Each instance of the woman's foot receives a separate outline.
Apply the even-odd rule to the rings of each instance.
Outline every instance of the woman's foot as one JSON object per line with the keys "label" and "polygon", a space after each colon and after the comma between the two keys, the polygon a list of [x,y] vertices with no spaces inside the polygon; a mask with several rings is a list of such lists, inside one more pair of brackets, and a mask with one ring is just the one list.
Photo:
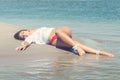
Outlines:
{"label": "woman's foot", "polygon": [[110,53],[104,51],[100,51],[100,53],[98,54],[110,57],[114,57],[114,55]]}
{"label": "woman's foot", "polygon": [[80,56],[83,56],[85,53],[85,51],[79,47],[78,47],[77,51]]}
{"label": "woman's foot", "polygon": [[75,44],[77,45],[73,46],[73,49],[77,51],[79,55],[79,56],[83,56],[85,53],[85,51],[84,50],[80,48],[79,44]]}

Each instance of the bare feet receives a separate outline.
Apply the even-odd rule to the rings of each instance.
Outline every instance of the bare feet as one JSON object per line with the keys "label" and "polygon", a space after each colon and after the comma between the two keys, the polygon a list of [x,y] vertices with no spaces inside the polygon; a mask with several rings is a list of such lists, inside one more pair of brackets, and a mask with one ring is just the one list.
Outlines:
{"label": "bare feet", "polygon": [[79,47],[78,47],[77,51],[80,56],[83,56],[85,53],[85,51]]}
{"label": "bare feet", "polygon": [[[79,44],[76,44],[76,45],[72,47],[72,48],[78,52],[79,56],[83,56],[85,53],[85,51],[81,48],[80,48]],[[76,43],[77,43],[77,42],[76,41]]]}
{"label": "bare feet", "polygon": [[100,53],[98,54],[110,57],[114,57],[114,55],[110,53],[104,51],[100,51]]}

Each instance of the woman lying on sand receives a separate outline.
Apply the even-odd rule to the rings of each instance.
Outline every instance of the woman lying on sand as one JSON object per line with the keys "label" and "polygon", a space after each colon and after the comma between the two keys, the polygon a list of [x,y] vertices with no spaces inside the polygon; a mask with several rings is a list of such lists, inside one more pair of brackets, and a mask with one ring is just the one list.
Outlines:
{"label": "woman lying on sand", "polygon": [[78,42],[72,39],[71,30],[67,27],[53,28],[44,27],[37,29],[33,30],[23,29],[17,32],[14,36],[15,39],[19,40],[23,40],[23,44],[15,49],[18,51],[25,50],[29,45],[33,43],[40,44],[49,44],[55,46],[59,48],[68,49],[74,49],[72,50],[77,51],[78,55],[81,56],[87,53],[99,54],[102,55],[110,57],[114,57],[114,55],[110,53],[103,51],[99,51],[89,47]]}

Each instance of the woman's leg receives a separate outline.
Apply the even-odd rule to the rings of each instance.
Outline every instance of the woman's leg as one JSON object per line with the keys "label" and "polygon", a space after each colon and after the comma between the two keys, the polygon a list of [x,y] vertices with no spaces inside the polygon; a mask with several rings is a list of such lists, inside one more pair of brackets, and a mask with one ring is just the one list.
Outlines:
{"label": "woman's leg", "polygon": [[68,45],[70,46],[68,47],[71,47],[75,45],[75,43],[70,36],[72,35],[69,36],[68,33],[69,35],[69,31],[67,34],[67,29],[68,31],[67,27],[66,29],[62,27],[61,28],[57,28],[55,31],[55,32],[58,37],[59,38]]}
{"label": "woman's leg", "polygon": [[[98,51],[94,49],[82,44],[77,42],[77,41],[72,40],[72,38],[70,37],[72,37],[70,29],[67,27],[63,27],[56,29],[56,31],[55,31],[59,38],[57,46],[63,47],[72,47],[76,45],[77,44],[79,44],[78,50],[77,48],[79,54],[82,55],[84,54],[82,53],[88,52],[86,53],[91,53],[95,54],[99,52]],[[104,52],[106,51],[100,51],[99,54],[111,57],[114,57],[114,55],[110,53]],[[68,46],[66,46],[66,45],[67,45]]]}
{"label": "woman's leg", "polygon": [[[62,48],[70,47],[68,48],[75,46],[77,44],[73,39],[72,41],[71,34],[71,30],[70,32],[69,28],[65,27],[60,28],[56,29],[55,33],[57,34],[58,38],[56,45],[58,47],[64,47]],[[77,52],[78,50],[79,55],[82,55],[86,52],[84,50],[79,47],[78,46]],[[67,45],[67,46],[66,47],[66,45]]]}
{"label": "woman's leg", "polygon": [[72,31],[70,30],[71,29],[65,26],[61,26],[63,27],[57,28],[59,29],[70,37],[72,38]]}
{"label": "woman's leg", "polygon": [[98,54],[110,57],[114,57],[114,55],[110,53],[103,51],[99,51],[87,46],[80,43],[76,41],[75,42],[79,44],[79,48],[80,46],[85,52],[94,54]]}

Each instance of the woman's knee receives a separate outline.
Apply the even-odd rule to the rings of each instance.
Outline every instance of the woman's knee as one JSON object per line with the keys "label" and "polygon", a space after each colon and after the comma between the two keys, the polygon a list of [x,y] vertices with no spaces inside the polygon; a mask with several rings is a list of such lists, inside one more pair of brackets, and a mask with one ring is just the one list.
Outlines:
{"label": "woman's knee", "polygon": [[61,29],[63,32],[70,36],[71,36],[71,32],[70,28],[66,26],[62,26]]}
{"label": "woman's knee", "polygon": [[62,27],[56,29],[55,32],[55,33],[59,35],[60,33],[64,33],[71,37],[72,37],[70,28],[66,26],[62,26]]}
{"label": "woman's knee", "polygon": [[59,33],[63,30],[60,30],[58,27],[56,30],[55,28],[55,33]]}
{"label": "woman's knee", "polygon": [[56,29],[55,30],[56,33],[68,31],[69,29],[69,28],[65,26],[61,26],[63,27],[60,27]]}
{"label": "woman's knee", "polygon": [[62,25],[61,30],[71,32],[70,28],[66,26],[63,26]]}

